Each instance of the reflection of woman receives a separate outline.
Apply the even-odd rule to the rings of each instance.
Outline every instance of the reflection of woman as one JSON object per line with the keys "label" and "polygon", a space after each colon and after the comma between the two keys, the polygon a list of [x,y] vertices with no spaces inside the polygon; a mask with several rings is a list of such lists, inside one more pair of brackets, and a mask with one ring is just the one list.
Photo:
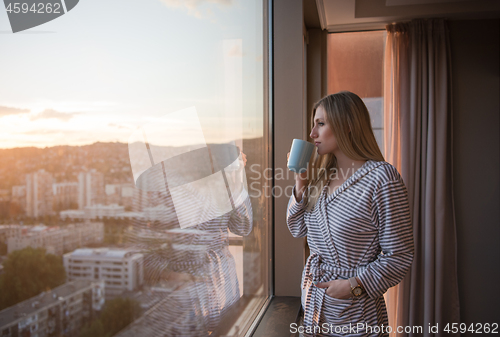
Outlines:
{"label": "reflection of woman", "polygon": [[[129,335],[154,336],[208,336],[218,325],[222,317],[240,297],[235,261],[228,247],[228,229],[235,234],[245,236],[249,234],[252,228],[252,209],[249,197],[244,188],[239,189],[238,195],[233,191],[232,199],[233,210],[203,223],[184,228],[180,228],[175,211],[179,205],[174,206],[169,189],[161,191],[165,183],[163,174],[156,174],[154,169],[143,174],[138,187],[142,184],[150,190],[157,185],[159,191],[143,193],[136,198],[141,210],[156,214],[156,221],[137,221],[130,237],[133,248],[144,254],[144,267],[147,278],[152,285],[158,287],[166,280],[174,280],[176,286],[173,292],[143,317],[140,326],[129,328]],[[184,200],[183,213],[189,212],[189,206],[196,215],[216,214],[217,206],[213,200],[194,188],[187,187],[176,197]],[[245,156],[242,152],[236,163],[227,169],[226,180],[232,186],[245,183],[244,174]],[[168,185],[175,185],[176,174],[181,182],[183,171],[168,173],[169,178]]]}
{"label": "reflection of woman", "polygon": [[310,135],[317,147],[318,159],[306,172],[296,176],[296,185],[288,206],[287,223],[290,231],[294,237],[307,237],[311,252],[303,272],[302,283],[302,303],[304,310],[304,327],[308,333],[320,335],[376,336],[389,334],[381,333],[380,327],[389,325],[383,295],[389,287],[399,283],[408,271],[413,257],[413,237],[406,189],[402,178],[393,166],[384,161],[371,128],[369,114],[362,100],[352,92],[342,92],[325,97],[316,104],[313,112],[313,128]]}

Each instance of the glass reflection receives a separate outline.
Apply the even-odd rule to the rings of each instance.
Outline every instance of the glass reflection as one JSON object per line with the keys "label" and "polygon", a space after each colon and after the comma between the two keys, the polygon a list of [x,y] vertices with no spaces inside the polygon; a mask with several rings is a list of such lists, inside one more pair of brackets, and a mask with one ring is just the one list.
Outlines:
{"label": "glass reflection", "polygon": [[[191,108],[164,116],[161,123],[146,125],[134,133],[129,144],[130,161],[138,191],[135,196],[135,212],[149,211],[147,215],[134,219],[129,235],[131,244],[128,248],[143,254],[146,278],[150,287],[161,286],[162,281],[175,279],[175,289],[163,303],[158,305],[157,310],[145,319],[148,324],[139,328],[143,334],[145,329],[156,336],[170,336],[189,333],[198,336],[209,335],[218,325],[222,316],[240,297],[235,261],[229,250],[228,229],[236,235],[247,236],[253,227],[252,210],[246,184],[244,154],[233,144],[204,144],[204,138],[195,109]],[[179,148],[168,145],[177,142],[179,135],[188,134],[203,143]],[[163,135],[160,140],[164,146],[148,144],[149,139],[154,139]],[[176,128],[176,133],[167,132],[173,124]],[[163,124],[166,130],[160,130]]]}

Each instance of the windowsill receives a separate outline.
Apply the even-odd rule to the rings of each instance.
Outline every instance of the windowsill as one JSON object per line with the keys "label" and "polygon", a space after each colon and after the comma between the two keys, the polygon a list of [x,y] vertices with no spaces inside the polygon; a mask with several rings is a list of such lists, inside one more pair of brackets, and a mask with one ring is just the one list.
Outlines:
{"label": "windowsill", "polygon": [[291,336],[290,327],[291,323],[298,322],[301,311],[301,301],[300,297],[280,296],[273,297],[269,306],[251,337],[264,337],[287,336]]}

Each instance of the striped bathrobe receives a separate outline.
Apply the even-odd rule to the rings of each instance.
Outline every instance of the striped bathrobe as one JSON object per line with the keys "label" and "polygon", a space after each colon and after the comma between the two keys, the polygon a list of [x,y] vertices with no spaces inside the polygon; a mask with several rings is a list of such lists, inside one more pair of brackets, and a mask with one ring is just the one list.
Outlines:
{"label": "striped bathrobe", "polygon": [[[170,294],[156,304],[139,319],[119,334],[120,337],[138,336],[145,337],[188,337],[203,337],[213,335],[224,316],[240,298],[240,293],[235,261],[229,249],[229,241],[228,230],[237,235],[248,236],[253,229],[253,211],[249,194],[243,186],[246,179],[243,162],[240,154],[241,165],[237,171],[226,169],[226,179],[233,182],[232,186],[237,186],[236,181],[241,183],[239,194],[231,193],[232,202],[235,206],[231,211],[217,217],[220,210],[212,198],[199,192],[198,188],[187,186],[178,198],[175,207],[171,195],[158,187],[165,186],[162,163],[157,164],[158,170],[149,170],[145,172],[134,194],[134,208],[140,210],[152,209],[156,206],[155,221],[142,218],[132,219],[132,230],[128,231],[127,243],[130,250],[139,252],[144,255],[143,266],[151,286]],[[179,204],[183,206],[183,211],[196,210],[195,214],[211,220],[186,228],[180,228],[176,211]],[[173,185],[179,185],[186,179],[178,172],[166,172],[170,178],[168,182]],[[173,274],[185,276],[181,281],[171,281]],[[175,288],[170,292],[169,286]]]}
{"label": "striped bathrobe", "polygon": [[[304,311],[304,327],[322,336],[380,336],[375,326],[388,325],[388,321],[385,303],[383,296],[387,289],[399,283],[408,271],[412,262],[414,245],[407,193],[403,180],[395,168],[387,162],[369,160],[342,185],[329,196],[325,187],[312,211],[307,211],[303,199],[298,203],[293,194],[289,202],[287,214],[287,224],[292,235],[297,238],[307,236],[311,254],[308,258],[302,276],[302,304]],[[355,276],[359,278],[365,290],[359,298],[339,299],[328,296],[325,289],[315,287],[313,282],[325,282],[337,279],[347,279]],[[371,327],[365,330],[360,326]],[[360,327],[356,331],[351,327]]]}

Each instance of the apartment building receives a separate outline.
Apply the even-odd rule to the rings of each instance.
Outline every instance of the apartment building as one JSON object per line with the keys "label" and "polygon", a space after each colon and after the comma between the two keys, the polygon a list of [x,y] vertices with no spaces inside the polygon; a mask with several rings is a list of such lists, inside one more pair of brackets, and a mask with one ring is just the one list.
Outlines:
{"label": "apartment building", "polygon": [[144,207],[142,211],[132,212],[125,212],[125,206],[115,204],[107,205],[102,205],[87,206],[82,210],[64,210],[59,213],[61,219],[101,219],[105,218],[124,219],[129,219],[134,218],[149,221],[161,220],[168,222],[174,222],[177,220],[174,209],[171,207],[167,207],[163,205],[159,205],[152,207]]}
{"label": "apartment building", "polygon": [[[90,243],[102,242],[104,239],[104,225],[100,222],[83,222],[85,223],[71,224],[63,228],[57,227],[48,227],[43,225],[33,226],[29,226],[11,225],[8,229],[9,236],[7,239],[8,253],[28,247],[39,248],[45,248],[48,253],[59,255]],[[12,226],[19,226],[18,230]]]}
{"label": "apartment building", "polygon": [[30,217],[38,217],[53,214],[53,193],[52,188],[53,180],[53,176],[49,173],[42,169],[26,175],[26,214]]}
{"label": "apartment building", "polygon": [[130,184],[105,184],[106,203],[107,205],[116,204],[131,207],[132,205],[133,199],[134,186]]}
{"label": "apartment building", "polygon": [[82,210],[64,210],[59,213],[61,219],[92,219],[115,218],[123,218],[122,214],[124,213],[124,206],[120,206],[116,204],[108,205],[103,205],[99,204],[97,205],[87,206]]}
{"label": "apartment building", "polygon": [[79,184],[76,182],[63,182],[59,183],[55,183],[52,185],[53,189],[53,202],[55,210],[60,210],[73,209],[78,206],[78,190]]}
{"label": "apartment building", "polygon": [[67,274],[68,280],[103,280],[105,283],[106,293],[110,295],[116,295],[120,294],[124,291],[131,291],[140,287],[143,283],[144,278],[143,265],[143,255],[126,250],[114,250],[107,248],[103,248],[87,249],[78,249],[63,256],[63,262]]}
{"label": "apartment building", "polygon": [[65,253],[79,247],[84,247],[88,244],[97,243],[103,242],[104,238],[104,224],[101,222],[92,222],[88,221],[83,223],[70,224],[66,226],[63,232],[63,249]]}
{"label": "apartment building", "polygon": [[84,324],[90,322],[98,311],[102,309],[105,300],[104,281],[74,280],[49,291],[44,292],[27,300],[0,311],[0,333],[2,337],[27,336],[43,337],[48,336],[77,336]]}
{"label": "apartment building", "polygon": [[26,210],[26,185],[17,185],[12,187],[11,196],[11,207],[13,207],[13,205],[18,208],[19,212],[25,212]]}
{"label": "apartment building", "polygon": [[9,238],[7,241],[8,251],[9,254],[16,250],[20,250],[27,247],[40,248],[46,248],[47,253],[59,255],[63,253],[63,232],[57,227],[49,227],[42,225],[37,225],[22,231],[21,235]]}
{"label": "apartment building", "polygon": [[105,195],[104,174],[98,172],[94,169],[88,171],[79,173],[78,178],[78,203],[79,209],[83,209],[87,206],[93,206],[91,205],[101,204],[105,202]]}
{"label": "apartment building", "polygon": [[108,205],[103,205],[99,204],[97,205],[87,206],[84,210],[85,214],[85,218],[92,219],[101,219],[105,217],[110,218],[116,218],[119,214],[124,212],[124,206],[120,206],[116,204]]}
{"label": "apartment building", "polygon": [[0,242],[4,242],[6,243],[8,239],[13,237],[20,236],[22,233],[23,229],[27,230],[28,226],[17,225],[15,224],[12,224],[8,225],[0,225]]}

